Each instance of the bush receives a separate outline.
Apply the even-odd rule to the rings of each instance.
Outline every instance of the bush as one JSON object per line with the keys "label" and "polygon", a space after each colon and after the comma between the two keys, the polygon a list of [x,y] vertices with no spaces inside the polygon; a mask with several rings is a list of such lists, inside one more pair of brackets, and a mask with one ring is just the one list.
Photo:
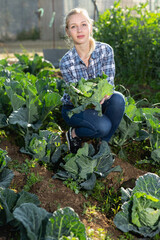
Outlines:
{"label": "bush", "polygon": [[128,85],[135,83],[135,84],[150,85],[154,89],[160,89],[160,67],[159,63],[160,59],[160,30],[159,26],[160,22],[160,13],[152,13],[147,10],[147,4],[141,4],[132,8],[126,8],[124,9],[120,7],[120,1],[115,2],[113,8],[107,10],[102,14],[100,16],[98,20],[95,24],[94,36],[96,40],[108,43],[113,47],[115,53],[116,71],[116,77],[115,81]]}

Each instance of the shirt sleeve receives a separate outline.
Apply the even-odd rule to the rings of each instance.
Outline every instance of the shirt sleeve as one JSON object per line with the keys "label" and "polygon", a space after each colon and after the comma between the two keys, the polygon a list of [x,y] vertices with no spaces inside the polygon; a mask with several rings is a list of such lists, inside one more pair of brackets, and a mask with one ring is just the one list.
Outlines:
{"label": "shirt sleeve", "polygon": [[73,78],[69,69],[67,69],[67,68],[60,64],[60,70],[62,75],[65,82],[67,83],[71,82],[72,78]]}
{"label": "shirt sleeve", "polygon": [[[69,69],[69,67],[67,67],[65,63],[67,62],[62,58],[59,65],[61,73],[65,82],[68,84],[68,83],[73,81],[73,77]],[[72,105],[70,101],[70,96],[64,92],[63,97],[62,95],[61,101],[64,103],[62,104]]]}
{"label": "shirt sleeve", "polygon": [[112,47],[108,45],[107,44],[106,51],[104,51],[103,57],[102,70],[108,77],[107,79],[109,83],[113,85],[114,86],[115,69],[114,53]]}
{"label": "shirt sleeve", "polygon": [[61,59],[59,67],[60,67],[60,70],[64,80],[66,83],[75,82],[76,82],[76,80],[73,74],[72,70],[73,66],[72,67],[73,63],[71,62],[71,58],[70,60],[67,56],[63,56],[65,57]]}

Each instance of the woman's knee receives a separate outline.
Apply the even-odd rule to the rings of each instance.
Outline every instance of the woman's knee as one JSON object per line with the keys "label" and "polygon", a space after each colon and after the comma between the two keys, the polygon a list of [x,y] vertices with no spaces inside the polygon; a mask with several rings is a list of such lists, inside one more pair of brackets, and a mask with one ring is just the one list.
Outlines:
{"label": "woman's knee", "polygon": [[107,136],[110,131],[112,127],[112,124],[110,120],[108,118],[107,121],[103,121],[99,122],[98,126],[97,127],[97,131],[99,136],[102,137]]}
{"label": "woman's knee", "polygon": [[110,99],[113,104],[118,105],[123,105],[121,106],[125,105],[125,99],[122,93],[115,91],[113,95],[112,95]]}

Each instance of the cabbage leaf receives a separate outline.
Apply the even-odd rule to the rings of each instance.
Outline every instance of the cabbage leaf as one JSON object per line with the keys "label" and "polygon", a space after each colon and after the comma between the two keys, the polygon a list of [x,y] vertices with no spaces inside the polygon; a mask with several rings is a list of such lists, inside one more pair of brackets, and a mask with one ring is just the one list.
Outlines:
{"label": "cabbage leaf", "polygon": [[65,163],[60,166],[66,171],[60,171],[56,173],[53,177],[54,178],[58,178],[64,180],[70,178],[74,179],[77,183],[79,186],[79,188],[82,188],[86,190],[91,190],[94,188],[96,181],[97,177],[106,177],[110,172],[115,171],[121,171],[121,170],[120,166],[112,167],[114,160],[107,142],[106,141],[102,141],[98,153],[93,155],[93,145],[91,144],[85,143],[83,147],[78,150],[76,154],[69,154],[64,158]]}
{"label": "cabbage leaf", "polygon": [[122,210],[116,214],[114,218],[114,222],[117,228],[124,232],[128,232],[131,231],[137,233],[146,237],[153,237],[160,232],[160,177],[153,173],[147,173],[144,175],[139,177],[136,181],[136,185],[131,191],[130,189],[124,190],[122,187],[122,199],[123,201]]}
{"label": "cabbage leaf", "polygon": [[98,111],[99,115],[102,115],[102,111],[100,102],[105,95],[109,95],[109,96],[113,94],[114,88],[111,84],[108,83],[107,79],[107,75],[103,74],[103,76],[102,77],[98,77],[94,79],[90,79],[86,81],[83,77],[76,83],[72,83],[66,84],[65,89],[65,93],[67,93],[70,97],[70,99],[74,107],[73,109],[69,111],[68,116],[70,117],[74,114],[83,111],[88,108],[94,108]]}

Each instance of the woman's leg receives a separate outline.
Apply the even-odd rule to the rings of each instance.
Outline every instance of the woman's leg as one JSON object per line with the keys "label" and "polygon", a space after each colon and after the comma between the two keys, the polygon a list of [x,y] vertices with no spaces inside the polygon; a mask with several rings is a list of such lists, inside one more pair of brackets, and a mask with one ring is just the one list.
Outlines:
{"label": "woman's leg", "polygon": [[99,116],[97,111],[96,111],[93,109],[88,109],[78,114],[74,114],[71,118],[69,118],[67,112],[72,109],[72,107],[64,106],[63,105],[62,111],[62,115],[67,124],[72,127],[75,128],[75,132],[78,137],[81,138],[85,137],[94,138],[101,138],[107,136],[111,129],[112,125],[110,119],[105,115]]}
{"label": "woman's leg", "polygon": [[63,106],[62,109],[62,115],[67,124],[72,127],[75,128],[75,132],[78,137],[81,138],[85,137],[94,138],[100,138],[108,142],[118,127],[123,116],[125,108],[125,102],[124,98],[122,94],[118,92],[115,92],[110,98],[103,103],[102,107],[102,111],[103,115],[101,116],[98,115],[98,112],[93,109],[88,109],[78,114],[74,114],[71,118],[69,118],[67,112],[71,110],[74,107],[68,106]]}
{"label": "woman's leg", "polygon": [[110,131],[107,135],[102,138],[102,140],[104,140],[108,142],[115,132],[119,125],[123,116],[125,108],[125,100],[123,96],[120,92],[116,92],[115,90],[115,92],[109,99],[104,102],[102,106],[102,110],[103,114],[109,118],[112,124],[111,130]]}

